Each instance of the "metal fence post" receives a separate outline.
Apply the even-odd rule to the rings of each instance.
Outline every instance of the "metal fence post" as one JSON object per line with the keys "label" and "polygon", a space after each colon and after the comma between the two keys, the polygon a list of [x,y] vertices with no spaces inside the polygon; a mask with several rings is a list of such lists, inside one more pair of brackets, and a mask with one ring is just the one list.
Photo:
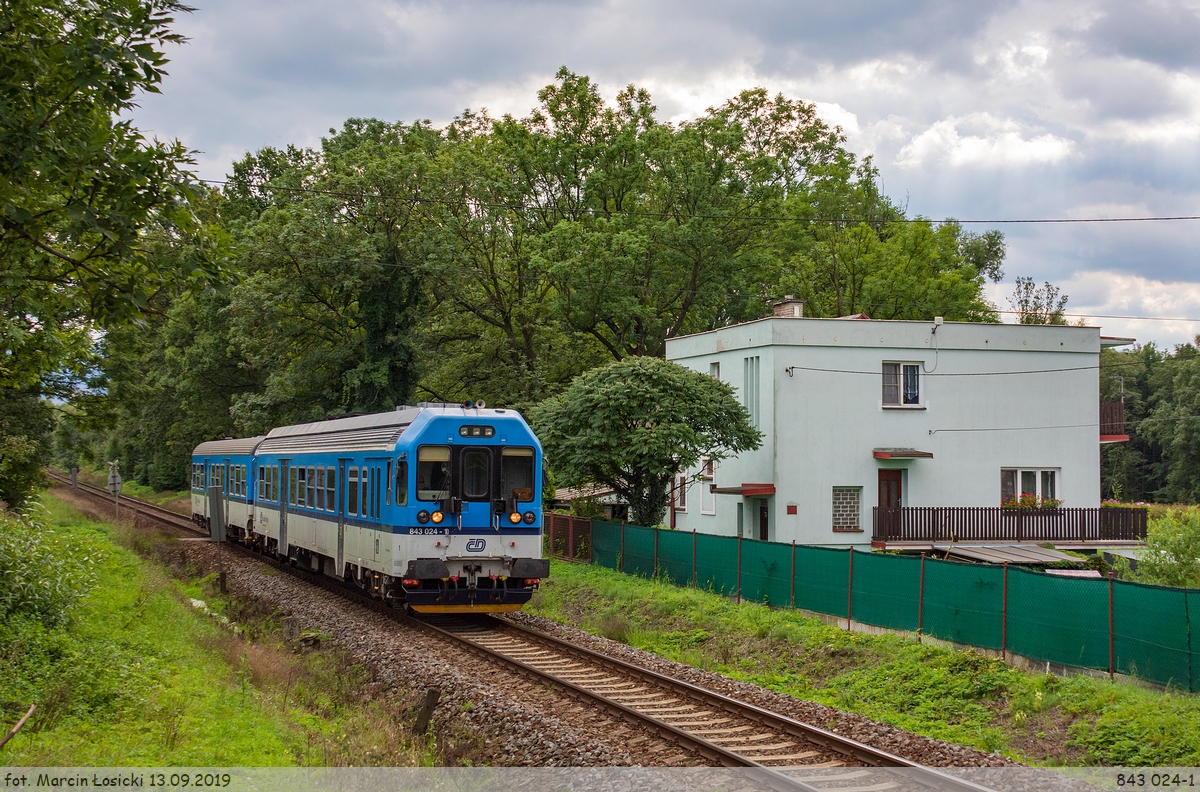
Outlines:
{"label": "metal fence post", "polygon": [[849,549],[848,582],[848,594],[847,617],[847,630],[851,631],[852,613],[853,587],[853,565],[854,549],[852,545]]}
{"label": "metal fence post", "polygon": [[1109,662],[1110,682],[1115,678],[1115,619],[1114,596],[1114,573],[1111,569],[1108,576],[1109,590]]}
{"label": "metal fence post", "polygon": [[1009,566],[1007,560],[1003,566],[1003,589],[1002,620],[1002,660],[1007,661],[1007,631],[1008,599],[1008,578]]}
{"label": "metal fence post", "polygon": [[742,557],[742,534],[739,532],[737,539],[737,602],[741,604],[741,587]]}
{"label": "metal fence post", "polygon": [[654,537],[654,545],[653,568],[653,577],[657,577],[659,569],[659,545],[660,529],[655,528]]}
{"label": "metal fence post", "polygon": [[923,615],[924,603],[925,581],[925,568],[926,554],[922,552],[921,556],[918,613],[917,639],[920,644],[923,631]]}
{"label": "metal fence post", "polygon": [[790,606],[793,610],[795,607],[795,578],[796,546],[795,540],[792,540],[791,561],[791,583]]}

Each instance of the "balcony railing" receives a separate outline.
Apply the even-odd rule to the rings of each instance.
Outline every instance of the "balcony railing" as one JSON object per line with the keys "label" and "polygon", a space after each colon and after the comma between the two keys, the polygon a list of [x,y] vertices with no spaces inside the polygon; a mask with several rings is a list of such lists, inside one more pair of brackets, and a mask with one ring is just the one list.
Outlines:
{"label": "balcony railing", "polygon": [[1099,427],[1099,435],[1104,436],[1123,436],[1127,434],[1125,427],[1124,402],[1119,402],[1100,402]]}
{"label": "balcony railing", "polygon": [[988,507],[905,507],[890,510],[874,507],[872,541],[881,542],[952,542],[977,541],[1087,542],[1144,540],[1147,532],[1147,510],[1143,508],[1042,508],[1035,509]]}

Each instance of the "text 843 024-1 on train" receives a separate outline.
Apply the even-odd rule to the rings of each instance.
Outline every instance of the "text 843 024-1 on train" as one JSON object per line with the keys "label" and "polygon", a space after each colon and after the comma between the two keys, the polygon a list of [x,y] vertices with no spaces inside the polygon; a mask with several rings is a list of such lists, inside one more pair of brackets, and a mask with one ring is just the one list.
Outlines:
{"label": "text 843 024-1 on train", "polygon": [[390,604],[404,604],[418,612],[496,612],[520,610],[549,571],[549,560],[542,557],[542,449],[523,417],[514,411],[471,405],[425,403],[392,411],[276,428],[265,436],[204,442],[193,451],[192,518],[206,529],[212,516],[223,516],[228,537],[312,571],[338,578]]}

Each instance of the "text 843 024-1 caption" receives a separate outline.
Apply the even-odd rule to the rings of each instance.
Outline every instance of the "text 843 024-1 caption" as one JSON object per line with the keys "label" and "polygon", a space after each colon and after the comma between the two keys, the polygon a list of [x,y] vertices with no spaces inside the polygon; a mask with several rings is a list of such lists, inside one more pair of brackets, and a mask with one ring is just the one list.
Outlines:
{"label": "text 843 024-1 caption", "polygon": [[1194,788],[1196,784],[1196,774],[1191,772],[1186,773],[1174,772],[1139,772],[1125,773],[1116,773],[1115,779],[1117,787],[1183,788]]}

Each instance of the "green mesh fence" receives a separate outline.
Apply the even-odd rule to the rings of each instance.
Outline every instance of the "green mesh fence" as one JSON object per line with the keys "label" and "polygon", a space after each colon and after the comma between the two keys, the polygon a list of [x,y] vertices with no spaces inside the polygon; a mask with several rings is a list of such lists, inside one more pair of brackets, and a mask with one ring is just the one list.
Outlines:
{"label": "green mesh fence", "polygon": [[658,560],[659,570],[672,584],[686,586],[691,582],[693,574],[693,541],[699,537],[690,532],[661,531],[659,535],[659,555]]}
{"label": "green mesh fence", "polygon": [[1106,670],[1109,666],[1109,643],[1108,581],[1099,579],[1079,579],[1065,578],[1013,567],[1009,571],[1008,650],[1032,659]]}
{"label": "green mesh fence", "polygon": [[1200,592],[1190,591],[1187,596],[1186,611],[1189,617],[1190,653],[1191,657],[1190,674],[1190,689],[1194,692],[1200,692]]}
{"label": "green mesh fence", "polygon": [[614,570],[618,568],[618,557],[620,553],[620,539],[621,524],[593,519],[591,523],[592,549],[592,563],[601,566]]}
{"label": "green mesh fence", "polygon": [[945,640],[997,650],[1001,648],[1003,612],[1003,569],[998,567],[945,561],[926,561],[922,632]]}
{"label": "green mesh fence", "polygon": [[852,619],[864,623],[899,630],[916,631],[919,618],[921,562],[920,557],[854,552]]}
{"label": "green mesh fence", "polygon": [[848,597],[848,550],[816,547],[796,547],[795,607],[816,612],[845,617],[847,613]]}
{"label": "green mesh fence", "polygon": [[[924,565],[924,599],[921,603],[921,561],[920,557],[854,552],[852,617],[854,621],[899,630],[923,632],[946,641],[1000,650],[1005,628],[1004,569],[998,566],[927,559]],[[1065,665],[1108,669],[1110,640],[1108,580],[1064,578],[1014,567],[1008,570],[1006,649],[1013,654]],[[1112,585],[1112,644],[1116,670],[1161,684],[1200,691],[1200,592],[1116,581]],[[738,589],[738,538],[653,529],[592,520],[593,563],[649,578],[657,571],[679,586],[694,582],[701,588],[732,596]],[[786,608],[793,600],[796,608],[843,617],[847,615],[850,554],[848,550],[743,540],[741,544],[741,590],[743,599]],[[796,553],[794,583],[792,577],[792,552]]]}
{"label": "green mesh fence", "polygon": [[626,573],[648,578],[653,577],[655,570],[655,548],[657,531],[654,529],[626,524],[624,528],[624,543],[622,569]]}
{"label": "green mesh fence", "polygon": [[1189,620],[1188,593],[1184,590],[1116,581],[1113,586],[1114,648],[1116,670],[1161,684],[1197,690],[1194,672]]}
{"label": "green mesh fence", "polygon": [[792,545],[751,540],[742,540],[742,598],[750,601],[763,602],[778,607],[786,607],[790,605]]}
{"label": "green mesh fence", "polygon": [[696,538],[697,542],[697,586],[702,589],[710,589],[719,593],[736,593],[737,577],[737,541],[735,537],[698,534]]}

